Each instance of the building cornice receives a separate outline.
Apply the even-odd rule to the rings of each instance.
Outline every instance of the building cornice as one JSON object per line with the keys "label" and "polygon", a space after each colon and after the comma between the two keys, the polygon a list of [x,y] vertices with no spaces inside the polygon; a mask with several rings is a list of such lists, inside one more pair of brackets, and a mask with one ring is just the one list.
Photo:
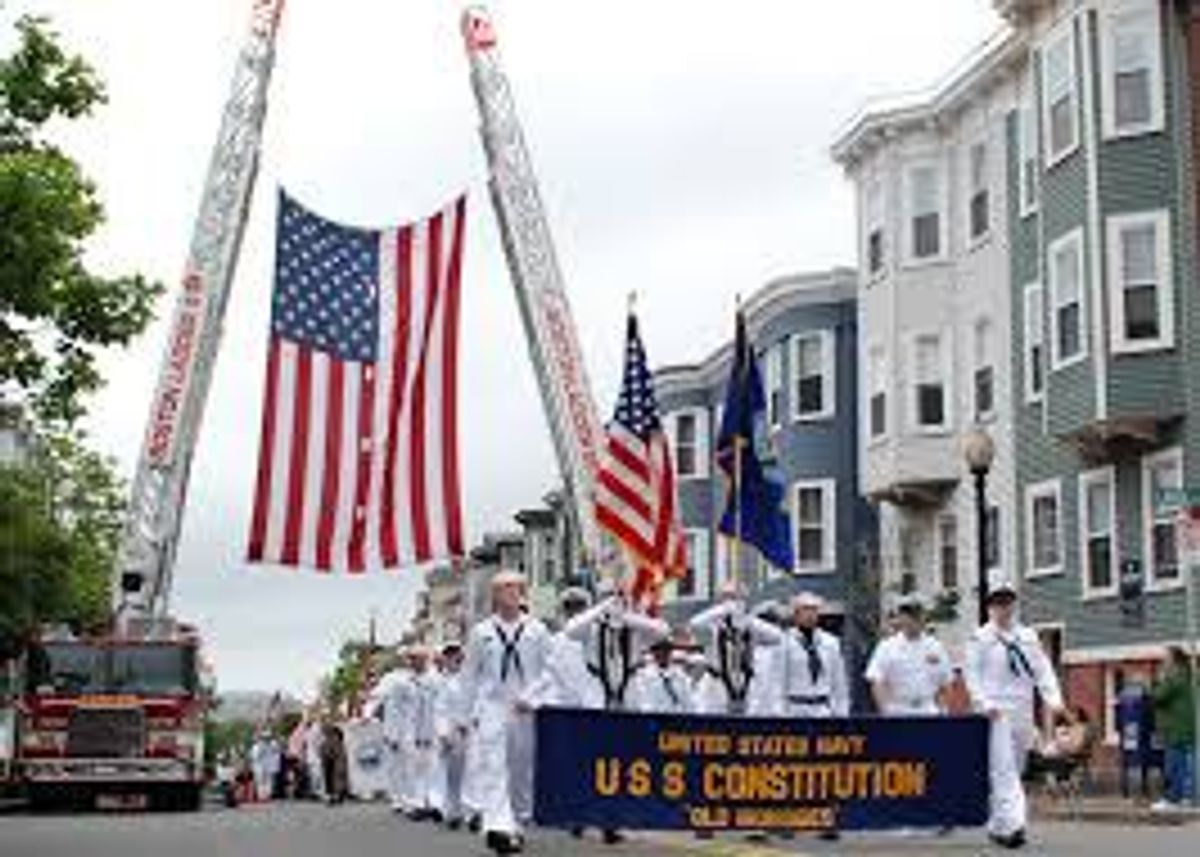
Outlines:
{"label": "building cornice", "polygon": [[873,101],[848,120],[830,148],[831,157],[847,171],[853,171],[866,152],[905,133],[922,130],[935,130],[948,124],[959,111],[989,89],[998,79],[1002,79],[1025,53],[1025,36],[1006,25],[969,55],[937,85],[925,92],[888,98]]}

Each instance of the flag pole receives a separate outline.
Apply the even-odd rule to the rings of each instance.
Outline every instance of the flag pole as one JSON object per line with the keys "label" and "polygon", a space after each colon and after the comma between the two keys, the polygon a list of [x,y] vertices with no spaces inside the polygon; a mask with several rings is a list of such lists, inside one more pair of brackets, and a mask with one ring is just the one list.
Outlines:
{"label": "flag pole", "polygon": [[[734,433],[734,463],[733,484],[735,521],[730,554],[732,565],[730,576],[736,590],[741,588],[740,550],[742,535],[741,485],[742,479],[742,447],[743,439],[739,433]],[[741,316],[741,298],[740,292],[735,295],[735,316],[738,320],[738,328],[744,332],[744,320]],[[747,404],[744,400],[740,405],[743,415]],[[739,385],[743,399],[745,398],[744,385]],[[743,364],[740,369],[744,375],[747,367]],[[745,343],[748,352],[749,343]],[[735,362],[739,355],[735,354]],[[737,344],[735,339],[735,350]]]}

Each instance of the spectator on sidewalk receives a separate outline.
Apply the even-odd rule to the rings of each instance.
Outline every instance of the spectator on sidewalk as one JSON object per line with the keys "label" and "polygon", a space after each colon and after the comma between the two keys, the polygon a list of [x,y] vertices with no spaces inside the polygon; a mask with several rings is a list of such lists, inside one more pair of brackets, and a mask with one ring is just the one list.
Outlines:
{"label": "spectator on sidewalk", "polygon": [[1170,809],[1191,801],[1195,786],[1194,779],[1195,710],[1196,700],[1189,656],[1180,646],[1168,647],[1166,670],[1154,687],[1152,693],[1157,730],[1164,749],[1164,773],[1166,784],[1163,799],[1153,806],[1157,809]]}

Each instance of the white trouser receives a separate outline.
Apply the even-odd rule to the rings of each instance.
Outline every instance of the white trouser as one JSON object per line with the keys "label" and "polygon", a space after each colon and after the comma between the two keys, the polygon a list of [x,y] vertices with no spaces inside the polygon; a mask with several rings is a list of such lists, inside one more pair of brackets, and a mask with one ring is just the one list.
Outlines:
{"label": "white trouser", "polygon": [[455,741],[442,748],[441,754],[442,770],[445,785],[444,812],[447,820],[461,820],[465,814],[463,795],[464,777],[466,758],[466,750],[461,742]]}
{"label": "white trouser", "polygon": [[385,744],[385,758],[388,794],[392,809],[400,809],[408,807],[406,801],[408,788],[407,749],[401,742],[394,740],[387,740]]}
{"label": "white trouser", "polygon": [[407,768],[408,778],[405,802],[412,809],[442,811],[444,802],[444,785],[440,770],[439,754],[433,741],[409,742],[406,751],[409,761]]}
{"label": "white trouser", "polygon": [[1000,714],[990,722],[990,817],[988,825],[989,832],[1002,836],[1007,836],[1025,828],[1027,821],[1026,799],[1022,779],[1028,752],[1034,743],[1036,732],[1031,715],[1011,709],[1002,709]]}
{"label": "white trouser", "polygon": [[477,735],[479,751],[471,776],[473,797],[479,801],[483,831],[510,834],[519,833],[521,824],[532,817],[532,720],[529,716],[516,713],[504,701],[486,704],[480,714]]}
{"label": "white trouser", "polygon": [[316,798],[323,798],[325,795],[325,786],[323,772],[323,767],[319,753],[308,753],[306,756],[306,764],[311,792]]}
{"label": "white trouser", "polygon": [[272,795],[272,777],[270,771],[264,766],[254,766],[253,773],[255,784],[256,794],[257,800],[269,800]]}

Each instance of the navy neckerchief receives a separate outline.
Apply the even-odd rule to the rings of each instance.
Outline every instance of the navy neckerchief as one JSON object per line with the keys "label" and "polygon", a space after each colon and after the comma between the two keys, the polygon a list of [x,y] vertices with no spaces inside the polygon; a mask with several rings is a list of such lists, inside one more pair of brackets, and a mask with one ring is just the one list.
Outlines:
{"label": "navy neckerchief", "polygon": [[679,708],[681,704],[680,697],[671,680],[671,675],[669,669],[665,670],[659,669],[660,678],[667,693],[670,698],[672,703],[675,708]]}
{"label": "navy neckerchief", "polygon": [[730,701],[737,703],[744,701],[754,675],[753,650],[749,629],[740,629],[734,626],[732,615],[727,615],[717,631],[718,665],[717,675],[724,686]]}
{"label": "navy neckerchief", "polygon": [[799,639],[806,652],[811,683],[815,685],[820,679],[823,673],[823,663],[815,641],[816,628],[800,628],[799,633]]}
{"label": "navy neckerchief", "polygon": [[1034,672],[1031,663],[1017,641],[1011,641],[997,632],[997,638],[1005,648],[1009,669],[1013,676],[1019,678],[1023,676],[1033,680]]}
{"label": "navy neckerchief", "polygon": [[516,627],[510,639],[501,625],[498,621],[493,625],[503,647],[500,675],[501,681],[506,682],[512,668],[523,682],[524,672],[518,645],[526,625],[522,621]]}
{"label": "navy neckerchief", "polygon": [[[615,625],[605,618],[600,620],[597,633],[598,663],[588,665],[588,670],[600,681],[604,691],[606,708],[616,708],[622,704],[629,681],[634,672],[631,629],[625,624]],[[616,664],[610,659],[615,641]]]}

